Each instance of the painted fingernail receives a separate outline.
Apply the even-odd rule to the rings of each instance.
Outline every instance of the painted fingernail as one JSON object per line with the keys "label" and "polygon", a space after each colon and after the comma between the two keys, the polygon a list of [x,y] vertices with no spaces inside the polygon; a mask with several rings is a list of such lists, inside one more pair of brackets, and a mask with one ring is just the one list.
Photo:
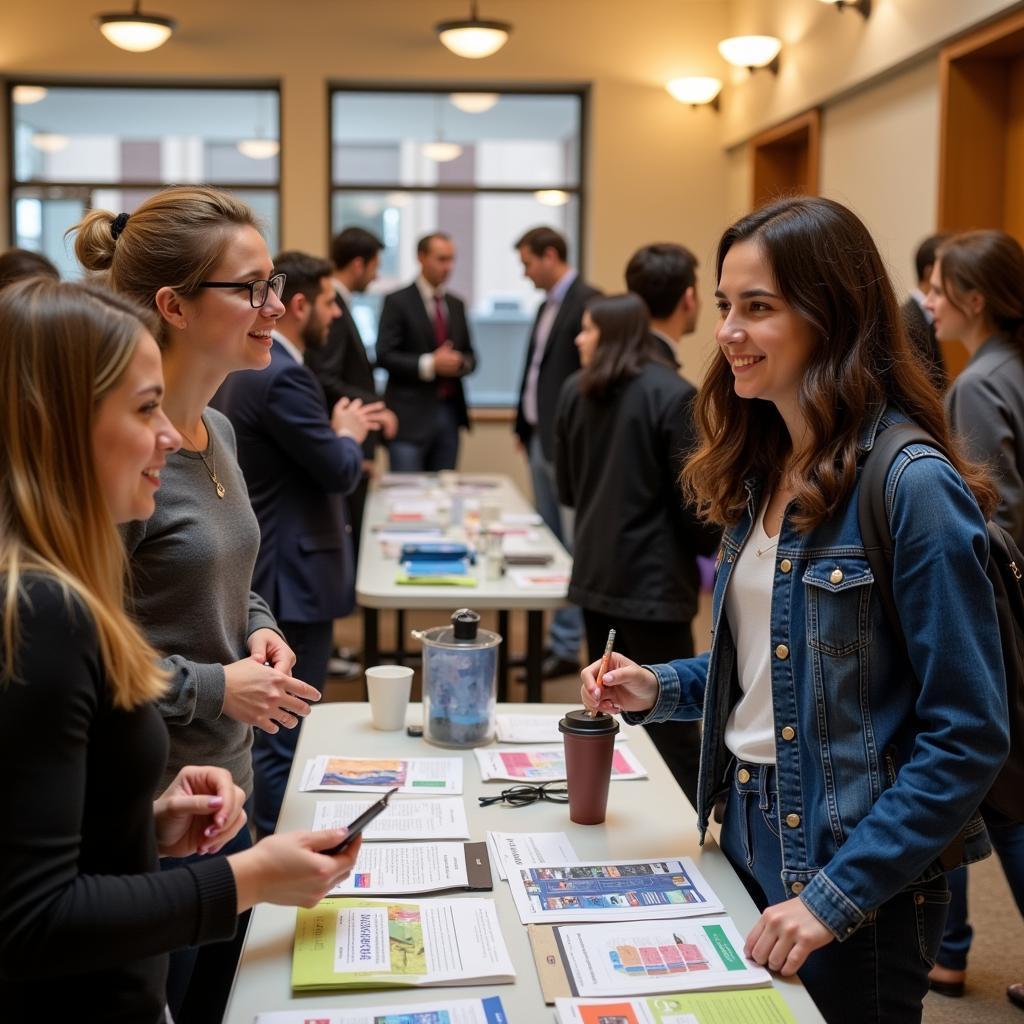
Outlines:
{"label": "painted fingernail", "polygon": [[213,796],[208,799],[208,807],[212,809],[217,808],[223,806],[223,798],[219,796]]}
{"label": "painted fingernail", "polygon": [[203,834],[208,838],[213,836],[217,833],[218,829],[212,826],[206,828]]}
{"label": "painted fingernail", "polygon": [[604,675],[603,680],[604,682],[609,684],[614,682],[615,678],[614,674],[609,672]]}

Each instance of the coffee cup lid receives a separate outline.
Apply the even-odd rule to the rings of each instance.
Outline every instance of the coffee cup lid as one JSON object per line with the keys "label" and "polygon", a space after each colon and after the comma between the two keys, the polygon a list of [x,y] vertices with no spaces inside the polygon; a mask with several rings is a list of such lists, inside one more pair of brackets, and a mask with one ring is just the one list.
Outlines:
{"label": "coffee cup lid", "polygon": [[579,709],[567,713],[559,723],[559,732],[586,735],[598,735],[619,732],[619,723],[614,717],[601,713],[592,716],[589,712],[583,709]]}

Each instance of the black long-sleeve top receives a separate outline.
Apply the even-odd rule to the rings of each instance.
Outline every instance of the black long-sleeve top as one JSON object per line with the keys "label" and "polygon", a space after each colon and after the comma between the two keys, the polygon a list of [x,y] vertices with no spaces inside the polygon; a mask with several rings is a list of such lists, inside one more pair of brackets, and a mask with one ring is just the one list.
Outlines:
{"label": "black long-sleeve top", "polygon": [[52,578],[30,577],[20,606],[20,641],[16,680],[0,685],[0,787],[4,813],[0,830],[0,1019],[98,1020],[147,1024],[164,1020],[167,953],[174,948],[231,937],[236,925],[236,894],[232,870],[223,856],[162,874],[159,870],[152,802],[167,758],[168,742],[165,726],[154,705],[144,705],[129,712],[114,708],[102,664],[95,625],[81,603],[65,594]]}

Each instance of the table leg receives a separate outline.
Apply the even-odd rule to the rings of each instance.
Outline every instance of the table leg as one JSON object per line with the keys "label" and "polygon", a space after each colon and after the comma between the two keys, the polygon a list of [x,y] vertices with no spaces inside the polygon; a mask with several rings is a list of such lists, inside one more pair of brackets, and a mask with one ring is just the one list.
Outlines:
{"label": "table leg", "polygon": [[527,702],[542,702],[543,626],[543,612],[539,610],[528,610],[527,615],[527,647],[526,668]]}
{"label": "table leg", "polygon": [[[363,607],[363,659],[366,667],[378,665],[380,661],[379,640],[379,617],[378,610],[374,608]],[[364,701],[368,699],[368,693],[364,692]],[[364,676],[364,690],[365,692],[365,674]]]}
{"label": "table leg", "polygon": [[503,639],[498,649],[498,665],[497,698],[499,702],[506,702],[508,698],[509,668],[509,613],[507,609],[499,609],[497,617],[497,631]]}
{"label": "table leg", "polygon": [[405,609],[396,609],[396,638],[394,656],[394,660],[396,664],[401,666],[405,664],[407,653],[405,648],[406,626]]}

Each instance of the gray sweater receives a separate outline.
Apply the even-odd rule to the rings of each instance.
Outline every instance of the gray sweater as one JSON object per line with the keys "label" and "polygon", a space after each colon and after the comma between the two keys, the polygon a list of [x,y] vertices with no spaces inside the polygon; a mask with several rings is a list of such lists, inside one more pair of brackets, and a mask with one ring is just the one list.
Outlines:
{"label": "gray sweater", "polygon": [[1009,532],[1018,546],[1024,546],[1024,354],[1019,343],[998,335],[987,340],[975,353],[966,367],[954,382],[946,398],[947,410],[952,428],[961,438],[971,459],[986,464],[992,472],[1000,500],[992,519]]}
{"label": "gray sweater", "polygon": [[260,627],[278,628],[268,606],[251,588],[252,573],[260,542],[260,532],[236,456],[235,436],[228,419],[210,408],[203,412],[211,443],[203,454],[226,490],[221,500],[199,453],[180,451],[171,455],[162,473],[154,514],[148,521],[131,523],[122,529],[130,561],[132,606],[147,637],[164,657],[164,665],[172,674],[170,687],[157,706],[170,728],[170,751],[163,786],[186,764],[208,764],[226,768],[248,796],[252,789],[251,726],[222,715],[225,692],[224,666],[248,656],[247,638]]}

